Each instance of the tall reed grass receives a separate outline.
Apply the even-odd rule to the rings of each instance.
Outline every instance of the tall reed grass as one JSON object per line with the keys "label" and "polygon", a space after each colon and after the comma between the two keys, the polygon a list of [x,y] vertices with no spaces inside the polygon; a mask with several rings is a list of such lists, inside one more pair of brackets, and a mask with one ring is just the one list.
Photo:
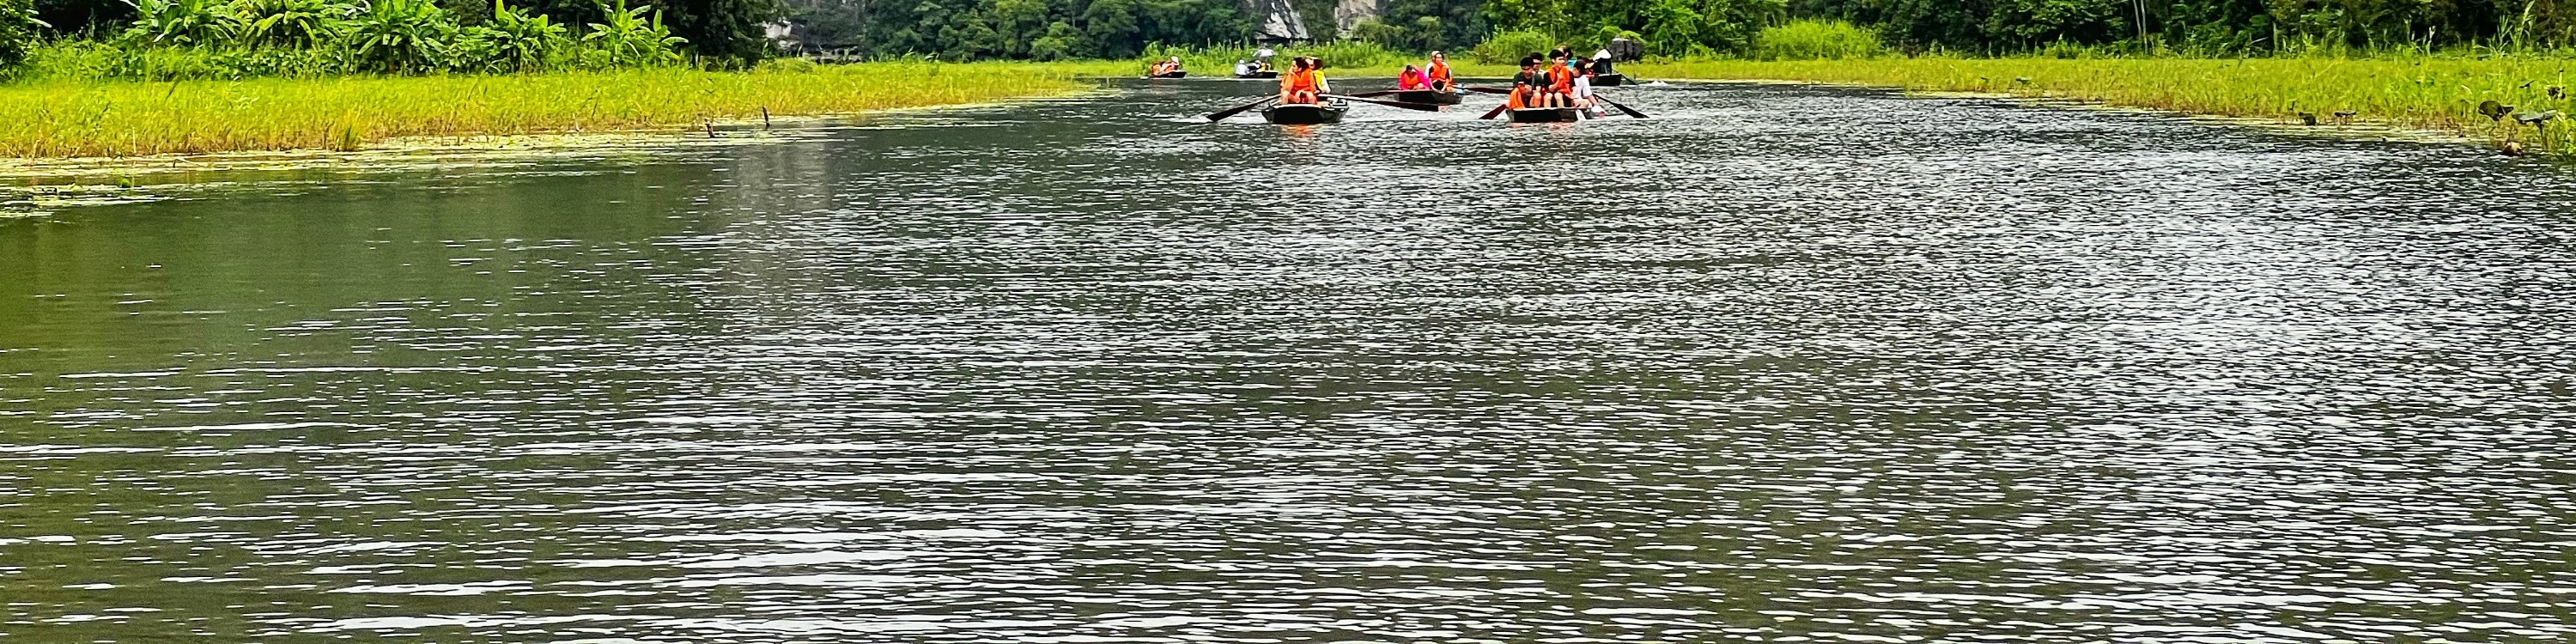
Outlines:
{"label": "tall reed grass", "polygon": [[757,72],[712,72],[680,68],[488,76],[364,77],[161,82],[34,82],[0,86],[0,157],[127,156],[144,154],[306,149],[360,149],[400,137],[448,137],[682,129],[722,120],[756,120],[764,115],[811,115],[984,102],[1013,98],[1077,93],[1093,85],[1079,77],[1100,67],[1019,63],[950,63],[889,62],[830,67],[784,66]]}
{"label": "tall reed grass", "polygon": [[2540,129],[2480,114],[2479,105],[2491,100],[2528,114],[2552,110],[2576,115],[2576,81],[2567,74],[2576,61],[2563,58],[2403,56],[2386,58],[2259,58],[2245,59],[2099,58],[2089,59],[2021,58],[1972,59],[1939,57],[1767,62],[1731,60],[1662,61],[1632,64],[1622,71],[1643,79],[1780,80],[1893,87],[1921,91],[1976,92],[2170,110],[2196,114],[2333,125],[2339,112],[2350,112],[2353,122],[2451,133],[2503,144],[2508,141],[2562,155],[2576,154],[2576,124],[2563,117]]}
{"label": "tall reed grass", "polygon": [[1766,28],[1759,32],[1752,47],[1751,57],[1760,60],[1830,60],[1867,58],[1881,54],[1883,47],[1876,33],[1868,29],[1843,21],[1811,20],[1797,20]]}

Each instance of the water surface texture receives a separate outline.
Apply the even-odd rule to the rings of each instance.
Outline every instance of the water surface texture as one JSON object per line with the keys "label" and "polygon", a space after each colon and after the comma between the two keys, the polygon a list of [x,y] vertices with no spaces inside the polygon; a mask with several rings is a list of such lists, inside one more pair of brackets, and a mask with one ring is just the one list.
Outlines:
{"label": "water surface texture", "polygon": [[262,179],[162,202],[73,208],[0,227],[0,636],[16,641],[855,642],[2076,642],[2557,641],[2576,636],[2576,405],[2576,171],[2455,146],[2314,138],[2161,116],[1835,89],[1737,85],[1630,88],[1617,95],[1658,118],[1530,127],[1364,107],[1345,124],[1303,130],[1193,120],[1260,87],[1190,81],[1089,99],[893,118],[779,143],[520,167]]}

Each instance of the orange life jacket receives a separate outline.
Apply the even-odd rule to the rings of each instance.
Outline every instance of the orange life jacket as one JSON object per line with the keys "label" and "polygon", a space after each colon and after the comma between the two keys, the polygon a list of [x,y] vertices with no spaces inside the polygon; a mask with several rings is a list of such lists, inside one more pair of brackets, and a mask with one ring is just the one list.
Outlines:
{"label": "orange life jacket", "polygon": [[1437,83],[1445,83],[1451,80],[1452,76],[1449,67],[1443,62],[1435,61],[1428,64],[1427,77],[1429,81]]}
{"label": "orange life jacket", "polygon": [[1423,89],[1428,87],[1427,78],[1419,71],[1406,71],[1399,77],[1399,89],[1410,90]]}
{"label": "orange life jacket", "polygon": [[1315,70],[1293,70],[1282,77],[1282,93],[1293,99],[1300,93],[1320,93]]}
{"label": "orange life jacket", "polygon": [[1548,70],[1551,90],[1557,93],[1571,93],[1573,84],[1573,73],[1571,68],[1560,61]]}

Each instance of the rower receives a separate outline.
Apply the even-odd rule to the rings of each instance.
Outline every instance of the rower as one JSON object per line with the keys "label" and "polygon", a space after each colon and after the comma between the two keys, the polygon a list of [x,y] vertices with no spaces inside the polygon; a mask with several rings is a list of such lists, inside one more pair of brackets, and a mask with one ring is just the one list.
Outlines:
{"label": "rower", "polygon": [[1521,60],[1521,71],[1513,77],[1513,88],[1507,102],[1509,108],[1517,110],[1534,106],[1536,95],[1545,83],[1544,73],[1538,70],[1539,55],[1532,53]]}
{"label": "rower", "polygon": [[1398,79],[1398,89],[1405,91],[1427,90],[1432,88],[1428,78],[1422,71],[1415,66],[1408,64],[1404,68]]}
{"label": "rower", "polygon": [[1613,62],[1614,56],[1608,49],[1604,48],[1597,51],[1592,60],[1592,71],[1599,75],[1606,75],[1615,73]]}
{"label": "rower", "polygon": [[1573,106],[1599,116],[1605,114],[1595,102],[1592,81],[1594,75],[1592,61],[1578,60],[1573,63]]}
{"label": "rower", "polygon": [[1438,51],[1432,51],[1426,71],[1426,76],[1431,88],[1438,91],[1447,92],[1453,90],[1453,83],[1451,71],[1442,53]]}

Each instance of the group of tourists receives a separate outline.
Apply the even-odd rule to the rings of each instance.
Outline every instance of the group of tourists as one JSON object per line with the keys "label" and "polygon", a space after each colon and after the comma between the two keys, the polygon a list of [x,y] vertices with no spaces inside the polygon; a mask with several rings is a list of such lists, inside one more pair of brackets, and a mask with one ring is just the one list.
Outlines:
{"label": "group of tourists", "polygon": [[1433,91],[1446,92],[1453,91],[1453,83],[1450,69],[1442,52],[1433,51],[1427,64],[1419,67],[1407,64],[1398,78],[1398,89],[1406,91]]}
{"label": "group of tourists", "polygon": [[1185,72],[1181,59],[1177,56],[1173,56],[1164,61],[1155,63],[1149,66],[1148,76],[1154,78],[1168,78],[1178,76]]}
{"label": "group of tourists", "polygon": [[1603,112],[1594,99],[1592,79],[1597,73],[1607,73],[1610,57],[1606,50],[1590,60],[1573,59],[1571,48],[1560,46],[1545,56],[1530,54],[1522,59],[1520,72],[1513,77],[1513,87],[1507,102],[1512,109],[1543,108],[1575,108],[1598,114]]}
{"label": "group of tourists", "polygon": [[1309,56],[1292,57],[1290,68],[1280,76],[1281,86],[1279,102],[1283,104],[1296,104],[1319,105],[1324,102],[1324,96],[1330,93],[1329,85],[1320,72],[1320,59]]}

